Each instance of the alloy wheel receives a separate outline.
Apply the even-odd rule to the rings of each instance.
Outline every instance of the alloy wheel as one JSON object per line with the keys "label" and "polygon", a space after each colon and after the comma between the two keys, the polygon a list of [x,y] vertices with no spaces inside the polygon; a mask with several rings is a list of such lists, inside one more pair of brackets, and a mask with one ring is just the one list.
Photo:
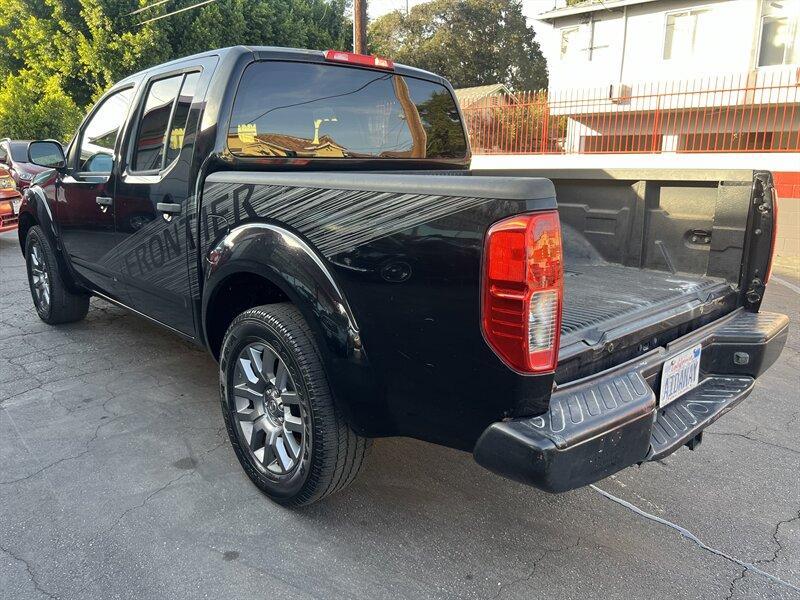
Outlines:
{"label": "alloy wheel", "polygon": [[235,366],[232,390],[238,434],[244,446],[248,448],[257,465],[271,474],[281,476],[291,474],[302,461],[306,451],[308,428],[308,415],[305,407],[300,401],[294,381],[285,363],[272,346],[262,342],[248,344],[239,354]]}
{"label": "alloy wheel", "polygon": [[40,245],[37,243],[32,243],[30,250],[30,272],[32,287],[37,305],[43,313],[47,313],[50,303],[51,292],[49,274]]}

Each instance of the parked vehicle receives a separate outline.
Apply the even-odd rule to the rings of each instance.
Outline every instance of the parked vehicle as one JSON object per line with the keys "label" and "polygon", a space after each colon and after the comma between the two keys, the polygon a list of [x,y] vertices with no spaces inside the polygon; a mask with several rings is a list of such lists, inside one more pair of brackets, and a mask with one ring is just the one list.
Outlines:
{"label": "parked vehicle", "polygon": [[11,230],[16,228],[18,223],[18,215],[20,208],[22,198],[9,171],[2,165],[0,165],[0,233]]}
{"label": "parked vehicle", "polygon": [[470,149],[451,86],[439,76],[374,57],[341,52],[236,47],[181,59],[128,77],[108,91],[86,117],[66,152],[54,142],[31,142],[30,161],[49,168],[24,195],[19,232],[35,308],[45,323],[59,324],[84,318],[91,294],[128,308],[205,347],[219,362],[222,411],[234,451],[249,478],[272,499],[291,506],[313,502],[351,483],[361,467],[371,438],[403,435],[472,452],[478,463],[497,473],[554,492],[586,485],[628,466],[662,458],[685,445],[697,447],[705,427],[743,400],[781,351],[787,337],[788,317],[758,311],[769,275],[776,220],[773,180],[766,171],[565,171],[520,175],[469,171]]}
{"label": "parked vehicle", "polygon": [[29,141],[13,140],[6,138],[0,141],[0,164],[6,167],[10,172],[18,189],[22,191],[28,187],[31,181],[36,175],[44,170],[42,167],[29,162],[27,152]]}

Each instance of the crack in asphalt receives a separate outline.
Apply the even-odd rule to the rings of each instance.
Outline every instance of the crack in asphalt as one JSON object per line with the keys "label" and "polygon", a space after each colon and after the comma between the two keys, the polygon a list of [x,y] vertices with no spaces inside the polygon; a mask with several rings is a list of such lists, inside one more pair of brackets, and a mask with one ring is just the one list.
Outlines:
{"label": "crack in asphalt", "polygon": [[749,436],[757,430],[757,428],[755,429],[744,433],[730,432],[709,431],[705,432],[710,435],[736,437],[740,437],[747,440],[774,448],[783,450],[795,454],[800,455],[800,450],[795,449],[771,442]]}
{"label": "crack in asphalt", "polygon": [[90,541],[90,545],[92,544],[100,538],[107,535],[132,511],[142,508],[154,497],[167,489],[171,486],[190,474],[194,473],[194,469],[181,473],[179,476],[175,477],[149,494],[138,504],[133,505],[125,509],[117,518],[112,525],[92,538]]}
{"label": "crack in asphalt", "polygon": [[745,578],[748,569],[746,567],[741,569],[741,572],[737,576],[732,579],[730,584],[728,593],[725,598],[725,600],[731,600],[736,592],[736,584]]}
{"label": "crack in asphalt", "polygon": [[[761,569],[754,564],[743,561],[705,543],[689,530],[668,520],[645,511],[629,502],[610,493],[593,484],[588,486],[601,495],[646,519],[668,527],[676,531],[683,537],[691,541],[705,551],[720,557],[741,567],[746,571],[756,573],[775,583],[793,590],[800,592],[800,587],[795,585]],[[796,520],[792,518],[789,522]]]}
{"label": "crack in asphalt", "polygon": [[759,564],[764,564],[773,563],[777,559],[780,552],[784,549],[783,545],[779,539],[778,536],[781,526],[800,520],[800,510],[798,510],[797,515],[791,518],[784,520],[778,522],[775,527],[772,533],[772,540],[777,547],[774,552],[772,557],[768,559],[762,559],[755,562]]}
{"label": "crack in asphalt", "polygon": [[493,600],[497,600],[503,592],[517,585],[531,580],[535,573],[540,562],[545,559],[548,555],[555,555],[578,547],[580,543],[580,537],[577,537],[575,544],[559,549],[546,549],[538,558],[534,559],[532,567],[529,573],[524,576],[516,578],[504,584],[501,584],[497,592],[493,598]]}
{"label": "crack in asphalt", "polygon": [[[197,472],[199,464],[190,470],[185,471],[176,477],[173,478],[147,495],[140,503],[133,505],[125,509],[110,526],[93,537],[90,542],[90,545],[102,537],[107,535],[130,513],[135,510],[142,508],[151,500],[156,496],[170,487],[174,484],[186,477]],[[226,444],[224,440],[201,454],[204,457]]]}
{"label": "crack in asphalt", "polygon": [[8,555],[13,559],[23,564],[24,564],[29,580],[40,594],[52,599],[57,600],[58,596],[42,588],[39,582],[35,572],[28,561],[21,556],[13,552],[10,548],[0,545],[0,550]]}
{"label": "crack in asphalt", "polygon": [[[64,462],[77,459],[87,454],[92,450],[91,446],[98,438],[100,429],[107,425],[112,423],[117,420],[120,416],[115,416],[110,419],[102,422],[98,424],[92,436],[87,441],[83,450],[75,455],[61,458],[40,468],[32,473],[15,479],[0,481],[0,485],[10,485],[28,480]],[[10,414],[7,414],[15,430],[17,430],[16,426],[11,418]],[[16,434],[20,435],[18,430]]]}

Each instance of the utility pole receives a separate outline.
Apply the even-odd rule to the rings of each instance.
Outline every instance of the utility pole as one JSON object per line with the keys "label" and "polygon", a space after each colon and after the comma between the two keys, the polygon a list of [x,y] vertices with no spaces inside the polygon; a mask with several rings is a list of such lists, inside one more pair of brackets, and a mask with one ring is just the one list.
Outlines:
{"label": "utility pole", "polygon": [[356,54],[367,54],[367,0],[354,0],[353,37],[353,49]]}

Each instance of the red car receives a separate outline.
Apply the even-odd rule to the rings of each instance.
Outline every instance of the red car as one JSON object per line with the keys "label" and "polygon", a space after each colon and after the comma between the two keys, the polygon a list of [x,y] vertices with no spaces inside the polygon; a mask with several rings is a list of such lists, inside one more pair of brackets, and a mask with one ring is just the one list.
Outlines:
{"label": "red car", "polygon": [[16,184],[17,189],[22,192],[29,186],[32,179],[38,174],[47,169],[29,162],[28,155],[28,149],[29,141],[21,140],[12,140],[5,138],[0,140],[0,167],[4,167],[8,169]]}
{"label": "red car", "polygon": [[0,164],[0,233],[11,230],[16,228],[18,223],[18,215],[21,202],[21,196],[16,187],[14,179],[8,169]]}

